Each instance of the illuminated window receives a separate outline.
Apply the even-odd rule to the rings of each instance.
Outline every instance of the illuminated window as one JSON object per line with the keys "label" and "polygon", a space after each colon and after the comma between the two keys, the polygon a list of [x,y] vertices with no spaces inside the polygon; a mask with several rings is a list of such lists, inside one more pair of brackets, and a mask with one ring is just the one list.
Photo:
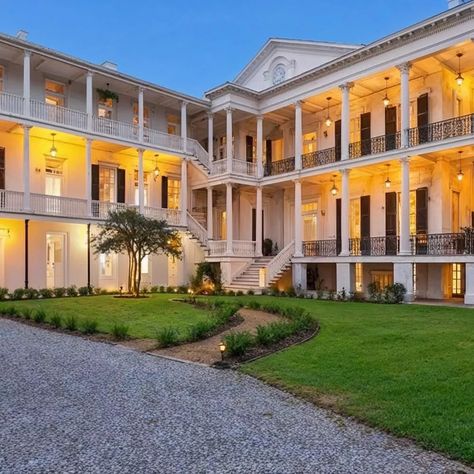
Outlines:
{"label": "illuminated window", "polygon": [[109,98],[105,99],[99,99],[98,104],[98,112],[97,110],[98,117],[110,119],[112,119],[114,102],[112,98]]}
{"label": "illuminated window", "polygon": [[[135,205],[139,206],[139,191],[138,176],[138,172],[136,169],[134,172],[135,194],[134,192],[135,198]],[[148,184],[149,174],[148,172],[144,172],[144,205],[147,206],[148,204]]]}
{"label": "illuminated window", "polygon": [[393,283],[393,273],[389,271],[372,271],[371,274],[371,279],[372,283],[376,283],[379,289],[382,290]]}
{"label": "illuminated window", "polygon": [[359,198],[355,199],[351,199],[350,202],[350,238],[360,238],[360,199]]}
{"label": "illuminated window", "polygon": [[116,186],[116,169],[109,167],[104,167],[100,166],[99,171],[99,200],[105,202],[115,202]]}
{"label": "illuminated window", "polygon": [[360,263],[356,263],[355,266],[355,291],[358,292],[362,292],[362,264]]}
{"label": "illuminated window", "polygon": [[142,259],[141,268],[141,273],[144,274],[148,274],[149,272],[149,256],[147,255]]}
{"label": "illuminated window", "polygon": [[100,254],[99,256],[100,276],[103,277],[112,277],[113,275],[113,262],[112,255],[110,254]]}
{"label": "illuminated window", "polygon": [[168,178],[168,209],[180,209],[180,179],[174,179]]}
{"label": "illuminated window", "polygon": [[[138,108],[138,102],[134,102],[133,109],[133,124],[137,126],[139,125]],[[144,106],[144,125],[145,127],[149,127],[149,121],[150,123],[149,116],[149,108],[146,106]]]}
{"label": "illuminated window", "polygon": [[317,239],[317,215],[318,207],[317,202],[311,202],[303,204],[301,209],[303,221],[303,240],[308,241],[313,241]]}
{"label": "illuminated window", "polygon": [[413,263],[413,294],[416,295],[417,289],[417,264],[415,263]]}
{"label": "illuminated window", "polygon": [[46,104],[56,106],[65,106],[65,85],[61,83],[47,79],[45,81],[45,100]]}
{"label": "illuminated window", "polygon": [[311,132],[303,135],[303,154],[309,153],[313,152],[317,150],[317,137],[315,132]]}
{"label": "illuminated window", "polygon": [[171,114],[167,116],[167,124],[168,122],[167,129],[167,133],[173,135],[178,135],[178,118],[175,116]]}
{"label": "illuminated window", "polygon": [[4,71],[5,71],[3,66],[0,66],[0,91],[1,93],[4,89]]}
{"label": "illuminated window", "polygon": [[464,265],[459,263],[453,263],[452,266],[452,296],[457,297],[464,295],[464,277],[465,279],[464,270]]}

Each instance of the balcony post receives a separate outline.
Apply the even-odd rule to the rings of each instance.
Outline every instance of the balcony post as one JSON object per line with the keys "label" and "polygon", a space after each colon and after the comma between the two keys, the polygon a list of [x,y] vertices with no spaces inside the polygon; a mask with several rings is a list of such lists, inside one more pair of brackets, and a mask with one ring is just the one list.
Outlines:
{"label": "balcony post", "polygon": [[233,196],[232,183],[228,182],[226,185],[226,242],[227,240],[226,249],[226,255],[233,255],[233,204],[232,199],[233,201]]}
{"label": "balcony post", "polygon": [[464,304],[474,304],[474,263],[465,263],[465,287]]}
{"label": "balcony post", "polygon": [[139,212],[143,214],[144,212],[145,197],[144,190],[145,189],[144,184],[144,166],[143,159],[144,149],[138,149],[138,180],[139,208]]}
{"label": "balcony post", "polygon": [[212,113],[208,113],[208,149],[209,163],[212,163],[213,159],[214,152],[213,147],[214,143],[213,130],[214,126],[213,121],[213,115]]}
{"label": "balcony post", "polygon": [[188,102],[184,101],[181,104],[181,137],[183,141],[183,148],[184,152],[187,152],[187,103]]}
{"label": "balcony post", "polygon": [[88,131],[92,131],[93,127],[93,73],[90,71],[88,71],[86,77],[86,103],[87,123],[87,127]]}
{"label": "balcony post", "polygon": [[85,150],[86,182],[86,190],[87,212],[88,217],[92,216],[92,176],[91,178],[92,170],[92,139],[86,138]]}
{"label": "balcony post", "polygon": [[410,104],[409,81],[409,77],[411,66],[408,62],[398,66],[400,73],[400,90],[401,98],[400,96],[401,122],[401,148],[407,148],[409,145],[410,112]]}
{"label": "balcony post", "polygon": [[233,135],[232,118],[232,110],[229,106],[226,110],[226,148],[227,168],[227,172],[232,173],[233,146],[232,139]]}
{"label": "balcony post", "polygon": [[207,189],[207,227],[208,239],[212,240],[213,238],[213,190],[212,186],[208,186]]}
{"label": "balcony post", "polygon": [[297,101],[295,104],[295,134],[294,153],[295,159],[295,170],[301,170],[302,166],[302,136],[303,132],[302,127],[302,112],[301,101]]}
{"label": "balcony post", "polygon": [[399,255],[411,255],[410,242],[410,207],[409,198],[410,192],[409,159],[406,157],[401,159],[401,172],[402,176],[401,183],[401,208],[400,231],[400,244]]}
{"label": "balcony post", "polygon": [[187,216],[188,194],[188,176],[187,163],[187,159],[183,159],[181,163],[181,192],[180,196],[181,218],[181,225],[186,226],[187,224]]}
{"label": "balcony post", "polygon": [[262,187],[258,185],[256,188],[256,257],[261,257],[263,253],[262,252],[263,231],[262,212]]}
{"label": "balcony post", "polygon": [[346,83],[340,86],[342,96],[341,115],[341,160],[345,160],[349,159],[350,127],[350,90],[353,86],[353,83]]}
{"label": "balcony post", "polygon": [[30,108],[31,90],[31,79],[30,75],[31,63],[31,51],[25,49],[23,60],[23,88],[24,110],[24,115],[29,117],[31,112]]}
{"label": "balcony post", "polygon": [[349,256],[349,227],[350,223],[349,216],[349,200],[350,196],[349,185],[349,178],[350,170],[344,169],[340,171],[341,175],[341,243],[341,249],[340,256]]}
{"label": "balcony post", "polygon": [[143,87],[139,87],[138,92],[138,138],[140,142],[143,142],[144,134],[144,91]]}
{"label": "balcony post", "polygon": [[261,179],[263,176],[263,120],[263,116],[259,115],[257,118],[257,125],[256,148],[257,170],[257,178]]}
{"label": "balcony post", "polygon": [[294,233],[295,248],[294,257],[303,257],[302,246],[302,217],[301,213],[302,199],[302,182],[298,179],[294,180],[295,188],[294,218],[294,226],[295,224]]}
{"label": "balcony post", "polygon": [[23,127],[24,136],[23,143],[23,193],[24,191],[23,200],[23,211],[31,211],[30,198],[30,132],[31,126],[25,124]]}

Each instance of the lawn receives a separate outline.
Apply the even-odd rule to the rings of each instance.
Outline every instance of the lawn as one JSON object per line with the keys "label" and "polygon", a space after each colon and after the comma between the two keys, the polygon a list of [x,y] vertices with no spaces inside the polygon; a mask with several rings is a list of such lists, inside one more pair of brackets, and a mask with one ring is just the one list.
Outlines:
{"label": "lawn", "polygon": [[119,299],[112,296],[74,297],[65,298],[8,302],[2,302],[0,305],[15,306],[20,310],[26,307],[34,309],[43,308],[48,316],[57,313],[65,318],[70,315],[76,315],[79,324],[85,319],[97,319],[99,331],[109,333],[115,324],[126,324],[129,328],[129,335],[134,338],[154,338],[157,330],[162,327],[171,326],[184,330],[198,321],[205,320],[210,314],[204,310],[196,308],[188,304],[170,301],[175,296],[170,294],[155,294],[148,298],[132,299]]}

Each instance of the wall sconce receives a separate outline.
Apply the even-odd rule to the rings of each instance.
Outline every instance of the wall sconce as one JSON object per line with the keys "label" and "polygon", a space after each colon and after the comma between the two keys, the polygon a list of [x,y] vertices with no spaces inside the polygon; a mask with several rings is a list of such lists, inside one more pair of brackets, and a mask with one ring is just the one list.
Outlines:
{"label": "wall sconce", "polygon": [[324,217],[326,215],[326,211],[325,210],[321,210],[321,215]]}
{"label": "wall sconce", "polygon": [[35,168],[35,172],[37,173],[41,173],[41,168]]}
{"label": "wall sconce", "polygon": [[324,137],[327,138],[328,136],[328,132],[325,130],[323,133]]}

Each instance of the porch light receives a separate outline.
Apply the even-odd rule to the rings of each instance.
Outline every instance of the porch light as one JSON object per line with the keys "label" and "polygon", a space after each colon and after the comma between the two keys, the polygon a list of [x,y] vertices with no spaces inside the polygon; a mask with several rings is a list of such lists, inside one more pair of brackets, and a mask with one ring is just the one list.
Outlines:
{"label": "porch light", "polygon": [[463,53],[457,53],[458,61],[458,74],[456,78],[456,81],[458,86],[462,86],[464,79],[461,73],[461,59],[463,55]]}
{"label": "porch light", "polygon": [[333,177],[333,185],[330,191],[333,196],[336,196],[338,192],[338,189],[335,183],[335,174]]}
{"label": "porch light", "polygon": [[390,164],[387,164],[387,177],[385,181],[385,186],[387,189],[391,187],[391,181],[389,176],[389,172]]}
{"label": "porch light", "polygon": [[153,178],[155,182],[156,182],[160,174],[160,171],[157,164],[157,161],[159,154],[155,154],[155,168],[153,172]]}
{"label": "porch light", "polygon": [[461,151],[458,152],[459,156],[459,170],[457,174],[457,177],[458,181],[462,181],[463,179],[464,174],[462,170],[461,163],[461,157],[463,152]]}
{"label": "porch light", "polygon": [[326,99],[328,103],[327,106],[327,117],[325,121],[326,126],[329,127],[332,125],[332,121],[330,117],[330,100],[332,99],[331,97],[327,97],[327,99]]}
{"label": "porch light", "polygon": [[52,145],[50,149],[50,156],[55,157],[57,156],[57,149],[55,146],[55,137],[56,133],[51,133],[52,139]]}
{"label": "porch light", "polygon": [[385,96],[383,99],[383,101],[384,107],[388,107],[390,104],[390,100],[388,96],[388,83],[389,77],[386,77],[384,78],[385,82]]}
{"label": "porch light", "polygon": [[219,348],[221,355],[222,360],[224,360],[224,355],[226,348],[226,346],[224,342],[222,340],[219,345]]}

